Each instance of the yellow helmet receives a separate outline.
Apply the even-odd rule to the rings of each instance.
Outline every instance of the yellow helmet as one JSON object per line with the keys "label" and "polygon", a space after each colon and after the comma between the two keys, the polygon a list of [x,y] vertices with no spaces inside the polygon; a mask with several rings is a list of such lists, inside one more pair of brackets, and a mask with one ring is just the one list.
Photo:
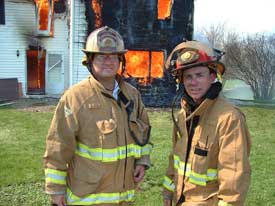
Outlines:
{"label": "yellow helmet", "polygon": [[86,43],[86,48],[81,50],[85,53],[91,53],[110,54],[123,54],[127,52],[127,51],[124,47],[124,43],[122,38],[120,34],[118,32],[107,26],[105,26],[100,28],[93,31],[88,37]]}
{"label": "yellow helmet", "polygon": [[217,74],[219,76],[223,75],[225,71],[225,67],[223,63],[219,61],[224,54],[224,52],[218,50],[213,48],[211,48],[207,45],[203,43],[196,41],[186,41],[176,46],[167,59],[165,66],[168,69],[176,76],[181,74],[184,70],[194,67],[199,66],[206,66],[210,69],[214,70]]}

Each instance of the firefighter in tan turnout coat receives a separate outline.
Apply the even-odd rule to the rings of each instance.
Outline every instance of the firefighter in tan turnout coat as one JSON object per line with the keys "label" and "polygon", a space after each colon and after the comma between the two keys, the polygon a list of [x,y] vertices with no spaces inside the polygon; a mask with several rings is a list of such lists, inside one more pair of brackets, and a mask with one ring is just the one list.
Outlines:
{"label": "firefighter in tan turnout coat", "polygon": [[121,65],[123,71],[125,66],[124,45],[122,38],[116,31],[108,27],[103,27],[96,30],[89,35],[84,51],[86,55],[83,62],[88,68],[92,75],[87,79],[75,85],[66,91],[60,100],[47,135],[46,144],[46,151],[44,155],[44,160],[46,180],[46,193],[50,195],[51,204],[60,206],[69,205],[98,205],[102,206],[123,205],[130,205],[133,201],[136,186],[143,178],[146,170],[150,165],[149,157],[152,147],[149,142],[150,128],[148,117],[139,93],[134,87],[123,81],[117,73]]}
{"label": "firefighter in tan turnout coat", "polygon": [[173,149],[169,158],[169,165],[163,183],[164,188],[163,197],[165,206],[175,205],[180,206],[243,206],[250,182],[250,166],[249,162],[250,144],[250,136],[243,113],[237,108],[228,102],[219,94],[222,88],[220,81],[225,69],[224,65],[219,61],[224,52],[213,49],[202,43],[194,41],[188,41],[180,44],[175,48],[167,59],[166,66],[184,86],[181,103],[181,110],[175,118],[174,114]]}

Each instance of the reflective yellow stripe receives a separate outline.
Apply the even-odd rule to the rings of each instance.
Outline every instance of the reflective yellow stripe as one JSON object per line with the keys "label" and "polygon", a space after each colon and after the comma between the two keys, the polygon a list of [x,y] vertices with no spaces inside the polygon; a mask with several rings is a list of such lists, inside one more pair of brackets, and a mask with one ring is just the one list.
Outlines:
{"label": "reflective yellow stripe", "polygon": [[[207,182],[210,181],[217,180],[217,169],[209,169],[207,170],[207,174],[200,174],[195,172],[191,170],[191,165],[189,162],[186,166],[186,174],[185,172],[186,177],[189,177],[189,182],[199,185],[204,186],[206,186]],[[180,160],[179,156],[175,155],[174,156],[174,167],[178,172],[178,174],[183,175],[184,173],[184,168],[185,164],[184,162]]]}
{"label": "reflective yellow stripe", "polygon": [[123,192],[119,193],[102,193],[90,194],[83,197],[79,197],[73,194],[71,190],[68,187],[67,189],[67,195],[66,193],[67,203],[70,205],[85,205],[98,204],[102,204],[126,202],[132,202],[134,199],[135,190],[130,190]]}
{"label": "reflective yellow stripe", "polygon": [[218,205],[219,206],[232,206],[234,205],[229,203],[222,201],[224,200],[219,200]]}
{"label": "reflective yellow stripe", "polygon": [[164,176],[163,184],[163,188],[164,187],[169,190],[173,192],[174,192],[175,188],[174,182],[168,177],[166,176]]}
{"label": "reflective yellow stripe", "polygon": [[142,147],[134,144],[130,144],[125,146],[122,146],[111,149],[95,148],[91,148],[86,145],[79,143],[78,142],[77,147],[77,148],[75,153],[80,156],[84,157],[88,159],[100,161],[105,162],[112,162],[120,160],[126,158],[127,153],[127,157],[134,156],[132,157],[139,158],[144,155],[148,155],[151,153],[152,149],[152,145],[148,144]]}
{"label": "reflective yellow stripe", "polygon": [[46,169],[45,170],[46,183],[52,183],[64,185],[66,184],[66,180],[67,172],[62,171],[48,168]]}

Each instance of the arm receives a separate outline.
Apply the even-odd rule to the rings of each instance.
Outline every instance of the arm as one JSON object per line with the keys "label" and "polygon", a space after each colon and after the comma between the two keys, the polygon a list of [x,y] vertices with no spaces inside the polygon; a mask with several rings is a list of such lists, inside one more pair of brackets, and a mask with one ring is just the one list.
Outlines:
{"label": "arm", "polygon": [[75,149],[75,139],[77,128],[78,130],[77,121],[75,115],[71,107],[69,102],[66,97],[62,97],[62,98],[57,106],[46,140],[46,150],[43,158],[44,160],[44,164],[46,180],[46,193],[50,195],[57,195],[52,197],[51,199],[56,198],[60,195],[64,195],[66,190],[66,181],[68,165],[74,153]]}
{"label": "arm", "polygon": [[[163,182],[163,196],[164,206],[168,206],[172,205],[172,201],[174,194],[175,190],[174,177],[174,161],[173,152],[172,150],[169,156],[169,162],[168,167],[165,174]],[[177,137],[177,129],[174,125],[173,132],[173,147],[171,148],[174,148],[176,143]]]}
{"label": "arm", "polygon": [[240,113],[233,113],[230,119],[224,122],[220,130],[221,136],[219,143],[220,150],[218,158],[218,170],[219,188],[218,197],[220,200],[219,205],[239,206],[243,206],[250,182],[250,166],[249,162],[250,144],[250,137],[244,116]]}
{"label": "arm", "polygon": [[[142,142],[145,142],[147,138],[150,138],[150,124],[148,114],[142,101],[141,98],[140,94],[138,94],[137,105],[137,121],[136,119],[139,128],[138,130],[142,132],[137,132],[138,135],[139,133],[141,137],[142,135]],[[145,169],[148,169],[150,166],[150,154],[152,150],[152,144],[150,144],[150,139],[148,139],[148,144],[145,145],[141,147],[141,151],[142,151],[140,159],[137,159],[136,162],[136,168],[137,170],[137,166],[143,165]]]}

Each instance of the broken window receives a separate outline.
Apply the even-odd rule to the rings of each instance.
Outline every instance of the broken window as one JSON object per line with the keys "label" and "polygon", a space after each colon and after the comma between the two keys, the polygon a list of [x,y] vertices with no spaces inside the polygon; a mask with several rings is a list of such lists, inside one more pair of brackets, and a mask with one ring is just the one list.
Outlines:
{"label": "broken window", "polygon": [[37,35],[46,36],[53,36],[53,23],[54,5],[54,0],[35,0],[36,6],[36,21]]}
{"label": "broken window", "polygon": [[125,58],[126,56],[126,70],[124,74],[125,77],[132,78],[138,78],[140,83],[150,83],[152,78],[162,78],[163,76],[164,55],[164,51],[147,51],[131,50],[126,53]]}
{"label": "broken window", "polygon": [[62,13],[66,12],[66,0],[55,0],[54,11],[54,12],[59,14]]}
{"label": "broken window", "polygon": [[5,13],[4,0],[0,0],[0,24],[3,24],[4,26],[5,22]]}
{"label": "broken window", "polygon": [[158,19],[163,20],[164,20],[170,17],[171,16],[171,12],[173,0],[158,0]]}

